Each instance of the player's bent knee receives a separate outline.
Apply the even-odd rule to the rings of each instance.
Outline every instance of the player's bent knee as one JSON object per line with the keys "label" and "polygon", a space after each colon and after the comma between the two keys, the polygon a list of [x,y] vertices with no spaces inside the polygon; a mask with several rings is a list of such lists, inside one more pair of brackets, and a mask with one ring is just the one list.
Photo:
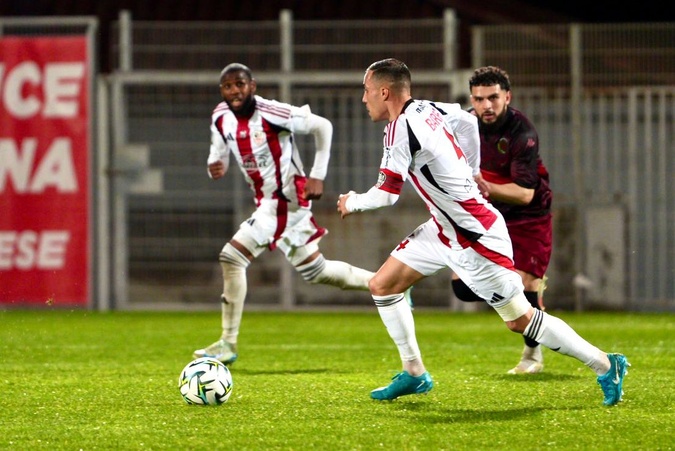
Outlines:
{"label": "player's bent knee", "polygon": [[460,301],[467,302],[479,302],[484,300],[475,293],[460,279],[455,279],[451,282],[452,284],[452,288],[455,295]]}
{"label": "player's bent knee", "polygon": [[524,331],[527,325],[528,320],[527,320],[525,315],[523,316],[522,316],[518,319],[514,321],[506,321],[505,323],[509,330],[513,332],[522,334]]}
{"label": "player's bent knee", "polygon": [[223,269],[230,267],[234,267],[245,268],[249,265],[251,261],[231,244],[228,242],[223,248],[219,255],[219,261]]}
{"label": "player's bent knee", "polygon": [[[492,306],[504,321],[509,329],[515,332],[523,332],[519,330],[521,325],[521,321],[516,321],[528,313],[532,308],[522,292],[521,292],[506,302],[497,306]],[[527,322],[525,319],[525,326]]]}
{"label": "player's bent knee", "polygon": [[323,282],[321,276],[326,266],[326,261],[324,255],[319,255],[319,256],[307,264],[296,266],[295,267],[298,272],[304,280],[312,284],[319,284]]}

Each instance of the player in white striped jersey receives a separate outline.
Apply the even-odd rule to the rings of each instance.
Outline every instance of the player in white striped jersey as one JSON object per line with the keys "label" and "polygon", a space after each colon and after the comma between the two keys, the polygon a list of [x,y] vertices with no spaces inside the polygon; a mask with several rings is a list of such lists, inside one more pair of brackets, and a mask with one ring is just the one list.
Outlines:
{"label": "player in white striped jersey", "polygon": [[[331,285],[344,289],[368,291],[367,283],[374,273],[339,261],[326,260],[320,251],[318,244],[327,231],[316,223],[311,211],[311,201],[321,197],[329,160],[332,134],[332,125],[330,121],[311,112],[309,106],[298,107],[268,99],[255,95],[257,85],[249,68],[234,62],[223,69],[220,76],[220,92],[224,101],[217,105],[212,115],[210,153],[208,159],[208,171],[211,178],[218,179],[224,176],[229,166],[229,156],[233,156],[253,193],[256,209],[252,216],[242,223],[238,231],[220,252],[219,260],[222,268],[224,283],[222,297],[222,335],[213,345],[194,351],[194,357],[213,357],[227,364],[233,363],[238,357],[237,342],[247,289],[246,270],[249,264],[266,250],[279,249],[304,279],[310,283]],[[294,134],[312,134],[315,138],[315,159],[308,178],[305,174],[294,138]]]}
{"label": "player in white striped jersey", "polygon": [[522,280],[513,266],[511,241],[502,215],[482,196],[473,178],[474,172],[456,138],[445,122],[442,106],[411,98],[411,76],[406,64],[394,59],[386,59],[372,64],[365,72],[363,101],[373,122],[388,121],[384,136],[384,150],[377,184],[364,194],[350,192],[339,196],[337,208],[343,219],[351,213],[391,206],[398,200],[404,181],[410,180],[432,216],[397,246],[369,283],[370,292],[388,332],[398,349],[403,369],[389,385],[373,390],[370,397],[380,400],[391,400],[403,395],[425,393],[432,389],[433,381],[423,362],[415,334],[414,320],[409,304],[403,301],[403,292],[418,281],[449,267],[480,297],[487,300],[502,318],[510,330],[520,333],[562,354],[575,357],[596,372],[604,394],[604,404],[612,405],[621,400],[623,379],[629,364],[622,354],[607,354],[585,340],[563,321],[543,311],[533,309],[524,294]]}

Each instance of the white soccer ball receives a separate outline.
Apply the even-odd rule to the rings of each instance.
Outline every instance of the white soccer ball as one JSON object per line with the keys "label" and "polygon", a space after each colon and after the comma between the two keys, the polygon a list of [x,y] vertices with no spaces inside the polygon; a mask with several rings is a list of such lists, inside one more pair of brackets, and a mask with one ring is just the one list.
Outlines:
{"label": "white soccer ball", "polygon": [[203,357],[192,361],[185,366],[179,377],[178,385],[181,394],[186,403],[200,405],[219,405],[227,401],[231,395],[233,387],[233,381],[232,376],[229,370],[224,364],[217,360],[207,357]]}

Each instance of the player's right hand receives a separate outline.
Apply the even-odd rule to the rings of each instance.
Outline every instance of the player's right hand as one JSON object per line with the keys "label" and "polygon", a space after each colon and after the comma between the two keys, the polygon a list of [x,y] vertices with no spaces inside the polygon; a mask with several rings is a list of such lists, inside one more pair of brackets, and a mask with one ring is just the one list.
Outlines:
{"label": "player's right hand", "polygon": [[351,195],[356,193],[353,191],[349,191],[348,193],[344,194],[340,194],[337,203],[337,211],[341,216],[341,218],[345,218],[347,216],[352,213],[346,208],[346,204],[347,198]]}
{"label": "player's right hand", "polygon": [[224,161],[217,161],[208,165],[208,169],[209,173],[214,180],[223,177],[225,173],[225,166],[223,162]]}

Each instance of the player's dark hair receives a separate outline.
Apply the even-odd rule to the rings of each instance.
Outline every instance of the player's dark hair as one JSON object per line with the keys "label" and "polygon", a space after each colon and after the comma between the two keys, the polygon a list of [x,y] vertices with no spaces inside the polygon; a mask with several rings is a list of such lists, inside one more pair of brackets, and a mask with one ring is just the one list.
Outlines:
{"label": "player's dark hair", "polygon": [[411,74],[409,69],[406,64],[399,60],[392,58],[388,58],[373,63],[368,67],[367,71],[373,71],[373,78],[379,81],[386,81],[391,84],[392,88],[400,90],[400,89],[405,88],[410,89],[411,81]]}
{"label": "player's dark hair", "polygon": [[484,66],[486,67],[481,67],[475,70],[473,75],[469,80],[469,87],[470,89],[475,86],[488,86],[499,85],[502,90],[506,91],[510,91],[511,88],[509,76],[505,71],[498,67],[494,66]]}
{"label": "player's dark hair", "polygon": [[253,80],[252,72],[246,65],[239,63],[231,63],[226,66],[220,73],[220,81],[226,75],[232,72],[244,72],[249,80]]}

